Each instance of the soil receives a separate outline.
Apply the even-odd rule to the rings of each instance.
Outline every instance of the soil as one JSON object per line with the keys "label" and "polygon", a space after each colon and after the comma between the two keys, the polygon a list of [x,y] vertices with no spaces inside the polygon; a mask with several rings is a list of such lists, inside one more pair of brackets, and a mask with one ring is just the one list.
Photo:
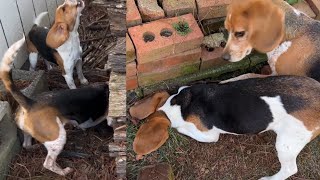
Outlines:
{"label": "soil", "polygon": [[[43,165],[47,152],[44,146],[38,142],[34,142],[32,149],[22,149],[10,166],[10,171],[7,177],[8,180],[19,179],[104,179],[111,180],[116,178],[115,166],[116,166],[114,158],[109,157],[108,144],[112,142],[113,132],[112,128],[108,126],[106,121],[91,129],[85,131],[76,129],[72,127],[67,127],[67,142],[62,152],[57,159],[57,163],[63,168],[70,167],[75,170],[65,177],[60,176],[44,168]],[[108,83],[110,72],[103,70],[108,60],[107,55],[113,46],[109,45],[116,43],[116,37],[111,35],[108,13],[104,7],[89,5],[92,0],[86,0],[86,8],[82,11],[81,21],[79,29],[80,38],[83,49],[83,67],[84,75],[88,80],[90,84],[99,83]],[[61,74],[61,70],[57,66],[53,65],[53,70],[47,71],[43,61],[39,60],[37,70],[41,69],[46,71],[45,73],[50,91],[69,89]],[[80,88],[84,86],[80,84],[75,71],[74,78],[77,87]]]}

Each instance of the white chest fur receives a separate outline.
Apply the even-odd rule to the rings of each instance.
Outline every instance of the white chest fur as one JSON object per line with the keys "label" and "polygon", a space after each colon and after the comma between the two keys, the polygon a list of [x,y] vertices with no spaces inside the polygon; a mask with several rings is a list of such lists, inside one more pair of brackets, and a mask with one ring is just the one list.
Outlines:
{"label": "white chest fur", "polygon": [[289,49],[292,43],[291,41],[285,41],[276,48],[270,52],[267,53],[268,58],[268,62],[270,66],[272,71],[272,75],[277,75],[276,68],[276,63],[279,57]]}
{"label": "white chest fur", "polygon": [[81,56],[82,50],[81,46],[80,45],[79,35],[77,31],[72,31],[74,32],[71,32],[69,37],[68,39],[64,44],[57,48],[57,50],[60,55],[65,63],[72,62],[79,60]]}

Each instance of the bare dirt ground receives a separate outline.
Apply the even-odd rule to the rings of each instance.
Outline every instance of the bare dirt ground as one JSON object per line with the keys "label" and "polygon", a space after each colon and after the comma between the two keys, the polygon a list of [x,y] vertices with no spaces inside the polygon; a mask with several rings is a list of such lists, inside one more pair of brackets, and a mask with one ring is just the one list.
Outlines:
{"label": "bare dirt ground", "polygon": [[[34,141],[35,146],[31,149],[22,149],[10,166],[10,172],[7,177],[7,179],[71,179],[103,179],[110,180],[115,179],[115,163],[114,158],[109,158],[108,145],[112,140],[113,131],[111,127],[108,127],[106,121],[96,127],[84,131],[76,129],[72,127],[67,127],[67,142],[63,151],[58,158],[57,163],[63,167],[70,167],[75,170],[64,178],[43,168],[43,164],[47,152],[44,146]],[[109,52],[114,47],[117,38],[110,30],[110,17],[109,19],[107,8],[100,6],[90,4],[92,0],[86,0],[86,8],[82,11],[81,24],[78,31],[80,35],[81,44],[83,48],[84,75],[88,80],[90,84],[97,83],[108,83],[110,72],[103,70],[108,60],[107,56]],[[46,76],[49,88],[52,91],[68,89],[65,81],[61,74],[61,70],[56,66],[48,72],[43,62],[39,59],[37,69],[46,70]],[[77,87],[82,87],[79,82],[75,72],[74,77]],[[110,2],[110,4],[115,4],[115,2]]]}

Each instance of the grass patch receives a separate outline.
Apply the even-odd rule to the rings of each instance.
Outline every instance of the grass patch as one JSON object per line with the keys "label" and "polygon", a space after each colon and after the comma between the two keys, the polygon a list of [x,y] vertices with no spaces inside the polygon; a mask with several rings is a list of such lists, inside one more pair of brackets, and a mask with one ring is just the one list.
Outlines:
{"label": "grass patch", "polygon": [[286,2],[287,2],[291,5],[295,4],[299,2],[299,0],[286,0]]}
{"label": "grass patch", "polygon": [[185,36],[191,32],[192,32],[192,31],[189,25],[186,21],[182,20],[181,20],[178,22],[173,24],[173,28],[176,30],[179,35],[184,36]]}
{"label": "grass patch", "polygon": [[135,158],[136,154],[134,153],[132,145],[136,134],[139,128],[143,121],[141,121],[137,126],[129,123],[127,130],[127,140],[128,144],[127,151],[127,155],[128,159],[127,164],[127,175],[128,179],[137,179],[137,176],[140,169],[145,166],[154,164],[162,162],[167,162],[172,166],[174,174],[176,174],[176,171],[181,168],[178,161],[178,157],[183,155],[187,153],[189,141],[186,137],[180,134],[175,130],[169,127],[169,138],[163,146],[156,151],[143,157],[145,158],[136,162]]}

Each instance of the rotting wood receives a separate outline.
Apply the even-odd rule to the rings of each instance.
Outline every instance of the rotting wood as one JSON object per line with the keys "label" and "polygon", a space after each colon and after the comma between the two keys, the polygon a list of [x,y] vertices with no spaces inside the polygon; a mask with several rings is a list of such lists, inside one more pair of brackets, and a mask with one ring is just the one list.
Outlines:
{"label": "rotting wood", "polygon": [[121,142],[126,141],[126,130],[124,129],[125,130],[115,131],[114,134],[114,138],[113,136],[114,142]]}
{"label": "rotting wood", "polygon": [[116,173],[118,174],[118,178],[125,178],[126,172],[126,156],[120,156],[116,157]]}
{"label": "rotting wood", "polygon": [[126,152],[109,152],[109,156],[112,157],[125,156],[126,156]]}
{"label": "rotting wood", "polygon": [[265,54],[257,54],[250,56],[239,62],[226,64],[220,67],[217,67],[203,71],[200,71],[196,73],[181,77],[161,82],[160,83],[144,87],[141,87],[135,90],[135,91],[140,94],[141,90],[143,92],[142,96],[145,96],[154,93],[155,91],[162,90],[170,90],[176,88],[180,86],[186,85],[192,82],[210,78],[216,78],[223,74],[233,72],[237,70],[246,69],[250,68],[266,61],[267,61],[267,58]]}
{"label": "rotting wood", "polygon": [[110,103],[109,109],[108,116],[114,118],[121,117],[125,117],[126,115],[126,93],[125,78],[126,80],[125,74],[113,72],[112,70],[110,77],[109,84],[109,92],[110,90],[109,99],[109,105]]}
{"label": "rotting wood", "polygon": [[112,152],[125,152],[126,150],[126,144],[124,143],[109,143],[109,151]]}

